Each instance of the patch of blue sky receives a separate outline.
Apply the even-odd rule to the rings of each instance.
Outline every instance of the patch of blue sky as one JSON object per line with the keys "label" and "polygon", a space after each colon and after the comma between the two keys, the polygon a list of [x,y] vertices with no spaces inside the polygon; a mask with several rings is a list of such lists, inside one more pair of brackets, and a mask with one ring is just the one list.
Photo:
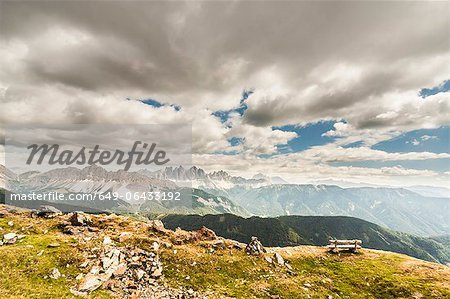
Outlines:
{"label": "patch of blue sky", "polygon": [[213,112],[212,115],[213,115],[219,118],[222,123],[223,123],[227,122],[229,118],[231,113],[237,113],[241,116],[243,116],[245,112],[248,108],[247,104],[244,102],[253,94],[253,90],[245,90],[242,92],[242,96],[239,103],[239,107],[228,110],[221,110]]}
{"label": "patch of blue sky", "polygon": [[402,167],[406,169],[429,170],[439,172],[445,172],[450,171],[450,158],[443,158],[439,159],[415,160],[393,161],[365,161],[343,162],[333,162],[329,165],[336,166],[345,166],[369,168],[374,168],[378,169],[384,167]]}
{"label": "patch of blue sky", "polygon": [[450,153],[450,126],[442,126],[442,127],[431,129],[422,129],[406,132],[395,138],[381,142],[372,146],[372,149],[381,150],[387,152],[421,152],[444,153]]}
{"label": "patch of blue sky", "polygon": [[217,111],[212,113],[214,116],[219,118],[222,123],[224,123],[228,120],[230,112],[231,111]]}
{"label": "patch of blue sky", "polygon": [[272,154],[258,154],[257,157],[263,159],[269,159],[275,156],[276,154],[274,153]]}
{"label": "patch of blue sky", "polygon": [[351,143],[341,146],[344,148],[356,148],[361,146],[365,143],[362,141],[358,141]]}
{"label": "patch of blue sky", "polygon": [[311,123],[303,126],[293,125],[288,125],[277,127],[272,127],[273,130],[279,130],[287,132],[296,132],[299,136],[289,141],[288,141],[287,145],[281,145],[277,146],[279,154],[280,153],[299,152],[307,149],[313,146],[317,146],[322,145],[333,142],[337,138],[333,137],[325,136],[323,134],[329,131],[334,129],[334,125],[337,121],[319,121],[321,122]]}
{"label": "patch of blue sky", "polygon": [[237,146],[243,143],[244,143],[244,138],[234,137],[230,138],[229,137],[228,141],[232,147]]}
{"label": "patch of blue sky", "polygon": [[419,95],[423,98],[425,98],[429,96],[444,92],[448,92],[450,89],[450,80],[446,80],[443,82],[438,86],[437,86],[430,88],[422,88],[419,93]]}
{"label": "patch of blue sky", "polygon": [[238,155],[239,153],[239,152],[234,150],[232,151],[216,151],[211,154],[216,155],[224,155],[229,156]]}
{"label": "patch of blue sky", "polygon": [[153,99],[145,99],[140,101],[145,104],[153,107],[158,108],[166,106],[172,107],[175,111],[180,111],[182,107],[174,104],[167,105],[169,104],[165,104]]}
{"label": "patch of blue sky", "polygon": [[152,99],[145,99],[140,101],[145,104],[156,108],[161,108],[159,107],[165,106],[163,104],[156,100]]}

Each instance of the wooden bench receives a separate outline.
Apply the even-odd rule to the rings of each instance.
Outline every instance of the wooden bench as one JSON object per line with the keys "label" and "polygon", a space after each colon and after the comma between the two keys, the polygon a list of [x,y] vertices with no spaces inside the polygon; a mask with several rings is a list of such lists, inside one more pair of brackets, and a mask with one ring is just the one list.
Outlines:
{"label": "wooden bench", "polygon": [[362,240],[329,240],[329,245],[327,246],[330,250],[335,252],[339,250],[340,249],[349,250],[353,252],[357,252],[357,250],[362,248],[361,243],[362,245]]}

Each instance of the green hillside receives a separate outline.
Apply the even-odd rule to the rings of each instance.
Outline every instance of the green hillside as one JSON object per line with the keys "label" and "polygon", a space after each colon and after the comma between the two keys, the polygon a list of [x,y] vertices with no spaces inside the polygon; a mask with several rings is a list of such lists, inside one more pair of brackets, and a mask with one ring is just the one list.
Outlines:
{"label": "green hillside", "polygon": [[[204,230],[195,232],[166,230],[158,221],[141,221],[128,216],[98,214],[86,216],[90,219],[87,225],[75,226],[73,214],[58,215],[50,218],[35,217],[28,212],[0,205],[0,238],[13,234],[19,235],[13,241],[0,246],[0,298],[208,298],[212,299],[237,298],[355,298],[379,299],[390,298],[450,298],[450,270],[446,266],[414,259],[404,255],[388,252],[363,249],[357,254],[348,253],[332,254],[322,247],[308,246],[277,248],[266,247],[267,252],[260,255],[249,255],[231,240],[224,240],[204,234]],[[156,273],[147,266],[157,264],[161,273],[151,278],[147,273]],[[265,229],[282,224],[279,219],[271,219]],[[277,254],[283,258],[285,263],[272,263]],[[285,234],[285,229],[272,234]]]}
{"label": "green hillside", "polygon": [[448,247],[433,239],[419,237],[390,230],[377,225],[357,218],[338,216],[285,216],[274,218],[264,218],[258,217],[244,218],[229,214],[200,216],[196,215],[165,215],[162,220],[167,227],[173,229],[177,227],[187,230],[195,230],[205,226],[215,231],[218,235],[244,242],[248,241],[251,236],[257,236],[265,246],[313,245],[326,245],[330,238],[345,239],[362,239],[364,247],[402,253],[425,260],[446,263],[450,262],[450,251]]}

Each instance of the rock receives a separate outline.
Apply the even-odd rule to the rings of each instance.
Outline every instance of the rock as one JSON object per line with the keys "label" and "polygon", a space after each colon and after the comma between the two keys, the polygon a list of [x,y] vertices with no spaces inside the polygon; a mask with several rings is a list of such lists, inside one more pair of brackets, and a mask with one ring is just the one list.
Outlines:
{"label": "rock", "polygon": [[312,287],[312,285],[308,283],[304,283],[303,285],[305,286],[303,287],[310,288]]}
{"label": "rock", "polygon": [[149,229],[156,232],[165,232],[164,224],[159,220],[153,220],[149,222]]}
{"label": "rock", "polygon": [[285,265],[287,269],[292,270],[293,270],[292,266],[288,263],[286,262],[285,261]]}
{"label": "rock", "polygon": [[284,265],[285,262],[282,256],[278,253],[274,253],[273,257],[276,262],[280,265]]}
{"label": "rock", "polygon": [[61,215],[62,213],[60,210],[52,206],[48,205],[41,205],[39,209],[40,210],[36,213],[38,217],[51,218],[58,216],[56,215]]}
{"label": "rock", "polygon": [[41,256],[44,252],[44,250],[42,250],[38,252],[37,255],[37,256]]}
{"label": "rock", "polygon": [[90,274],[90,273],[86,275],[80,284],[79,288],[78,286],[78,291],[81,292],[89,292],[93,291],[97,289],[101,286],[103,282],[100,278],[100,277],[94,274]]}
{"label": "rock", "polygon": [[152,248],[154,251],[158,251],[160,247],[159,243],[155,241],[154,241],[152,245]]}
{"label": "rock", "polygon": [[269,264],[273,264],[273,261],[271,257],[264,257],[264,258]]}
{"label": "rock", "polygon": [[82,279],[84,275],[81,273],[74,278],[77,280],[81,280]]}
{"label": "rock", "polygon": [[292,276],[296,276],[299,275],[295,272],[289,269],[288,268],[287,273]]}
{"label": "rock", "polygon": [[233,245],[233,249],[234,248],[238,250],[241,250],[245,248],[246,246],[246,245],[239,242],[235,242]]}
{"label": "rock", "polygon": [[99,273],[100,271],[100,267],[96,266],[93,266],[90,271],[89,273],[94,275]]}
{"label": "rock", "polygon": [[106,270],[113,266],[118,266],[120,259],[120,251],[117,249],[112,249],[112,250],[105,254],[105,256],[102,261],[103,269]]}
{"label": "rock", "polygon": [[132,235],[132,233],[128,232],[122,232],[119,237],[119,242],[123,243],[124,242],[128,240]]}
{"label": "rock", "polygon": [[213,248],[217,249],[218,248],[223,249],[225,248],[225,244],[223,240],[220,240],[216,241],[213,245],[212,244]]}
{"label": "rock", "polygon": [[167,242],[164,242],[162,243],[164,247],[169,249],[173,247],[173,245],[172,244]]}
{"label": "rock", "polygon": [[135,273],[137,280],[141,280],[145,274],[145,271],[144,271],[140,269],[137,269]]}
{"label": "rock", "polygon": [[261,254],[266,252],[266,249],[265,249],[257,238],[257,237],[252,236],[251,241],[246,247],[246,253],[252,255],[261,255]]}
{"label": "rock", "polygon": [[6,244],[14,244],[17,240],[17,234],[15,233],[8,233],[3,236],[3,243]]}
{"label": "rock", "polygon": [[105,236],[103,240],[103,245],[111,245],[113,243],[112,239],[108,236]]}
{"label": "rock", "polygon": [[92,224],[92,221],[90,216],[82,212],[74,212],[70,217],[69,219],[70,223],[74,226],[87,226]]}
{"label": "rock", "polygon": [[20,235],[18,235],[17,238],[19,240],[23,239],[27,236],[22,234]]}
{"label": "rock", "polygon": [[154,271],[153,272],[151,275],[151,277],[155,278],[159,278],[162,274],[162,268],[160,267],[158,268]]}
{"label": "rock", "polygon": [[63,229],[63,233],[66,234],[71,235],[75,235],[79,233],[79,232],[78,228],[77,228],[73,226],[67,226]]}
{"label": "rock", "polygon": [[114,291],[117,286],[117,281],[113,280],[109,279],[111,280],[109,280],[104,283],[103,284],[103,288],[106,289]]}
{"label": "rock", "polygon": [[58,243],[52,243],[47,246],[47,247],[51,248],[55,248],[60,247],[60,244]]}
{"label": "rock", "polygon": [[201,229],[196,232],[197,238],[199,240],[204,240],[209,241],[218,239],[214,231],[203,226]]}
{"label": "rock", "polygon": [[85,268],[89,265],[89,261],[87,261],[83,262],[81,265],[80,263],[80,268]]}
{"label": "rock", "polygon": [[57,268],[53,268],[51,275],[50,273],[50,278],[55,279],[59,279],[61,276],[61,274]]}
{"label": "rock", "polygon": [[13,221],[10,221],[6,224],[9,224],[7,225],[11,227],[14,226],[14,222]]}
{"label": "rock", "polygon": [[[136,291],[142,292],[143,291],[152,290],[156,287],[160,287],[157,280],[163,276],[163,268],[158,256],[157,251],[148,251],[135,247],[130,246],[124,247],[116,247],[112,245],[100,247],[96,249],[97,254],[94,261],[91,261],[94,265],[86,276],[82,278],[79,287],[76,291],[86,295],[90,292],[100,287],[108,289],[114,288],[113,292],[120,292],[119,297],[128,298]],[[142,296],[136,298],[170,298],[166,296],[150,297]],[[152,244],[153,248],[161,246],[156,242]],[[176,299],[182,297],[172,297]]]}
{"label": "rock", "polygon": [[122,263],[118,265],[115,269],[112,274],[113,274],[114,277],[119,277],[125,274],[127,270],[127,266],[126,263]]}

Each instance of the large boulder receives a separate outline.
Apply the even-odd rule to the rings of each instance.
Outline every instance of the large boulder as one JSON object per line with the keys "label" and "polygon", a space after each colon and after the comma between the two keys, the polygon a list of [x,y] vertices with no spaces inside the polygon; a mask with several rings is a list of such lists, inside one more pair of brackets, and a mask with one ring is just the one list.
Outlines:
{"label": "large boulder", "polygon": [[198,240],[208,240],[206,241],[216,240],[217,238],[217,237],[214,231],[203,226],[201,229],[196,232],[196,236]]}
{"label": "large boulder", "polygon": [[158,220],[153,220],[149,222],[149,228],[151,231],[158,232],[166,232],[166,230],[162,221]]}

